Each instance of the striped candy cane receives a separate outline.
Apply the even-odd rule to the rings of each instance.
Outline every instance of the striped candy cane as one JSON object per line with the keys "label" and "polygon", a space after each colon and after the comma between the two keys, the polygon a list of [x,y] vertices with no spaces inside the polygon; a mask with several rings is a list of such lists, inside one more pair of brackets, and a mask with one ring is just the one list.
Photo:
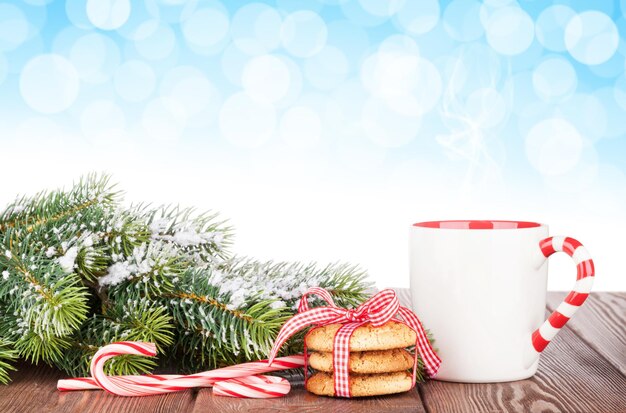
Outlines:
{"label": "striped candy cane", "polygon": [[236,365],[190,375],[152,375],[130,376],[107,376],[104,372],[103,368],[106,361],[116,356],[128,354],[152,357],[156,355],[156,346],[152,343],[126,341],[114,343],[103,347],[96,352],[91,362],[91,377],[62,380],[58,381],[57,388],[61,391],[103,389],[110,393],[121,396],[143,396],[168,393],[198,387],[213,387],[214,394],[225,396],[245,398],[263,398],[280,397],[287,394],[290,390],[290,383],[285,379],[278,377],[258,375],[264,373],[303,367],[305,358],[301,355],[276,358],[271,366],[264,360]]}
{"label": "striped candy cane", "polygon": [[561,251],[567,253],[575,261],[577,268],[577,280],[573,289],[559,306],[539,328],[532,334],[532,343],[534,348],[538,353],[542,352],[552,339],[585,301],[591,290],[594,278],[594,264],[588,252],[579,241],[569,237],[550,237],[540,241],[540,247],[542,252],[546,258],[557,252]]}

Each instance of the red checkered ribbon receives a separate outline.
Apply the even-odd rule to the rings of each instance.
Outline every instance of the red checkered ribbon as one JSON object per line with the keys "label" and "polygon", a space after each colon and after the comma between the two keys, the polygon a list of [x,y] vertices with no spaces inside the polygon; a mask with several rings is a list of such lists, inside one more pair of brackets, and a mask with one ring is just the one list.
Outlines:
{"label": "red checkered ribbon", "polygon": [[[334,338],[333,357],[334,385],[335,395],[339,397],[350,397],[349,380],[349,343],[351,335],[359,326],[369,323],[376,327],[380,326],[391,320],[402,322],[415,331],[417,337],[415,345],[413,376],[413,385],[415,385],[417,368],[417,354],[421,355],[427,375],[432,378],[437,372],[441,363],[440,359],[434,351],[418,318],[412,311],[405,307],[400,306],[399,301],[394,291],[390,289],[382,290],[355,309],[347,309],[336,306],[330,293],[323,288],[313,287],[308,290],[299,301],[298,313],[284,324],[279,333],[270,354],[269,365],[274,360],[281,346],[294,334],[306,327],[339,323],[343,324],[337,332]],[[316,295],[327,302],[327,306],[309,309],[307,299],[308,295]],[[305,345],[305,363],[306,361],[306,343]],[[399,315],[402,320],[396,319]]]}

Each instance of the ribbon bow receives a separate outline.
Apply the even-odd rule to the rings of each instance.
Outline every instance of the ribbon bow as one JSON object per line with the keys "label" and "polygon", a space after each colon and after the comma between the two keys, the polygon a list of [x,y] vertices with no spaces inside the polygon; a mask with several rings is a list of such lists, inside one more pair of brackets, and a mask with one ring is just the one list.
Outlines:
{"label": "ribbon bow", "polygon": [[[353,310],[337,307],[334,302],[330,293],[323,288],[312,287],[301,297],[298,308],[298,313],[283,325],[272,348],[268,362],[270,366],[282,345],[293,335],[304,328],[310,326],[338,323],[343,324],[337,332],[334,338],[333,363],[335,395],[339,397],[350,397],[348,364],[350,351],[349,346],[350,337],[359,326],[369,323],[376,327],[380,326],[393,319],[398,315],[403,319],[396,322],[402,322],[415,331],[416,337],[413,372],[413,385],[415,385],[417,369],[417,353],[421,355],[427,375],[431,378],[436,374],[441,363],[440,359],[434,351],[418,318],[412,311],[405,307],[401,306],[395,292],[390,289],[383,290],[376,294]],[[310,295],[317,295],[329,305],[310,309],[306,298]],[[306,361],[306,342],[304,348]]]}

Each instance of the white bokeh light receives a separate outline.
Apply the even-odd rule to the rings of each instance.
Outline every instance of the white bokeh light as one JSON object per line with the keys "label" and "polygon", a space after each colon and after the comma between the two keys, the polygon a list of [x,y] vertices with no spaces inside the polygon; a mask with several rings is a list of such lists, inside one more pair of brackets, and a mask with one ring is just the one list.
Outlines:
{"label": "white bokeh light", "polygon": [[97,100],[88,104],[83,110],[80,116],[80,120],[81,130],[84,136],[91,140],[97,141],[106,140],[107,134],[116,134],[118,130],[124,130],[126,127],[126,121],[124,113],[120,107],[111,100]]}
{"label": "white bokeh light", "polygon": [[20,92],[25,102],[33,109],[42,113],[50,114],[64,111],[72,105],[78,95],[80,85],[78,73],[72,64],[64,57],[54,54],[44,54],[31,59],[24,68],[20,76]]}
{"label": "white bokeh light", "polygon": [[131,7],[130,0],[87,0],[86,5],[86,14],[91,23],[98,28],[104,30],[114,30],[122,26],[128,19],[131,13]]}
{"label": "white bokeh light", "polygon": [[481,4],[475,0],[455,0],[448,4],[444,11],[442,20],[444,28],[449,35],[454,39],[458,41],[467,42],[475,40],[481,37],[484,32],[480,19]]}
{"label": "white bokeh light", "polygon": [[349,63],[344,53],[339,49],[335,47],[326,45],[319,53],[305,61],[305,73],[310,84],[319,89],[324,90],[332,89],[344,81],[349,71]]}
{"label": "white bokeh light", "polygon": [[152,93],[155,87],[156,81],[156,76],[151,66],[140,60],[130,60],[119,66],[114,76],[114,86],[118,95],[125,100],[131,102],[139,102],[148,98]]}
{"label": "white bokeh light", "polygon": [[304,106],[294,106],[285,111],[280,120],[279,127],[279,136],[288,144],[293,147],[300,149],[311,148],[318,144],[321,138],[321,121],[317,113],[313,110]]}
{"label": "white bokeh light", "polygon": [[115,42],[108,37],[97,33],[88,33],[75,41],[69,52],[69,59],[79,73],[81,80],[90,83],[100,83],[108,80],[114,73],[120,62],[120,53]]}
{"label": "white bokeh light", "polygon": [[48,145],[58,145],[63,143],[67,138],[67,134],[63,127],[56,122],[50,117],[38,116],[26,118],[15,125],[12,136],[18,142],[28,142],[29,145],[36,144],[39,146]]}
{"label": "white bokeh light", "polygon": [[470,94],[466,101],[466,111],[471,121],[476,127],[483,128],[492,128],[498,126],[506,119],[508,111],[507,102],[497,90],[492,88],[485,88],[477,90]]}
{"label": "white bokeh light", "polygon": [[420,57],[415,52],[409,53],[400,50],[396,51],[389,47],[367,57],[364,61],[361,70],[361,80],[371,94],[385,101],[389,107],[406,116],[418,116],[431,110],[438,103],[442,90],[442,82],[437,68],[429,61]]}
{"label": "white bokeh light", "polygon": [[385,101],[375,98],[371,98],[364,104],[361,116],[361,123],[367,136],[371,141],[384,148],[394,148],[403,146],[415,139],[420,128],[422,119],[418,116],[406,116],[390,108]]}
{"label": "white bokeh light", "polygon": [[[346,18],[356,25],[362,27],[374,27],[385,23],[389,18],[389,16],[383,15],[378,15],[368,12],[359,1],[351,1],[349,0],[341,2],[340,6],[342,12]],[[386,1],[380,3],[387,3]],[[382,7],[386,7],[383,4]]]}
{"label": "white bokeh light", "polygon": [[[615,101],[622,109],[622,110],[626,111],[626,73],[615,80],[614,89],[614,97]],[[0,78],[1,80],[1,74]],[[1,62],[0,66],[1,67]],[[1,68],[0,72],[1,73]],[[626,112],[625,115],[626,117]]]}
{"label": "white bokeh light", "polygon": [[384,164],[387,153],[387,149],[381,147],[368,139],[363,127],[360,123],[345,123],[333,131],[333,158],[345,168],[358,173],[368,173]]}
{"label": "white bokeh light", "polygon": [[429,112],[434,109],[440,99],[442,92],[442,82],[441,77],[435,65],[426,59],[420,58],[418,61],[418,66],[415,81],[412,88],[408,89],[406,93],[388,98],[387,103],[390,107],[402,114],[409,116],[418,116]]}
{"label": "white bokeh light", "polygon": [[232,20],[231,27],[231,31],[234,45],[246,54],[253,55],[265,54],[279,47],[281,39],[280,35],[282,19],[279,13],[273,8],[265,4],[257,3],[253,3],[244,6],[237,10]]}
{"label": "white bokeh light", "polygon": [[606,116],[606,129],[603,137],[608,138],[623,137],[626,133],[626,122],[624,122],[624,118],[626,115],[626,109],[622,108],[615,98],[615,89],[612,87],[604,87],[594,92],[593,95],[597,100],[598,102],[602,102],[604,108],[604,112]]}
{"label": "white bokeh light", "polygon": [[180,139],[186,126],[187,115],[182,104],[173,99],[165,97],[159,97],[148,102],[142,114],[141,122],[145,135],[148,140],[153,140],[161,142],[175,142]]}
{"label": "white bokeh light", "polygon": [[[624,57],[626,53],[626,43],[620,43],[618,50],[610,59],[598,65],[590,65],[586,67],[596,76],[607,79],[615,79],[625,72]],[[626,29],[626,20],[621,20],[622,24],[624,24],[624,29]]]}
{"label": "white bokeh light", "polygon": [[281,28],[281,39],[283,47],[291,54],[298,57],[310,57],[322,50],[326,43],[327,39],[327,28],[323,19],[315,13],[310,11],[298,11],[287,16],[284,21]]}
{"label": "white bokeh light", "polygon": [[242,51],[232,43],[226,47],[220,55],[220,67],[221,71],[227,80],[234,85],[241,86],[241,80],[243,71],[246,65],[248,64],[250,56]]}
{"label": "white bokeh light", "polygon": [[204,0],[200,1],[196,0],[145,0],[146,5],[154,18],[160,19],[163,23],[174,25],[182,23],[193,13],[200,3],[204,7],[223,7],[219,1],[213,0]]}
{"label": "white bokeh light", "polygon": [[6,59],[3,54],[0,53],[0,85],[2,85],[2,84],[7,77],[8,75],[8,64]]}
{"label": "white bokeh light", "polygon": [[[517,125],[510,125],[513,126],[517,126],[515,133],[523,138],[527,136],[529,131],[537,124],[547,119],[550,119],[554,117],[565,118],[562,114],[554,111],[554,106],[540,100],[535,96],[535,101],[525,104],[515,113],[517,116]],[[526,73],[522,75],[528,83],[528,87],[532,92],[532,76],[529,72],[527,77]]]}
{"label": "white bokeh light", "polygon": [[245,93],[238,93],[229,97],[222,106],[219,116],[219,125],[222,136],[236,146],[243,148],[256,148],[262,146],[274,135],[276,126],[276,112],[274,106],[270,104],[257,101],[253,99]]}
{"label": "white bokeh light", "polygon": [[287,93],[284,97],[275,103],[275,107],[278,109],[283,109],[291,106],[298,100],[303,89],[304,83],[303,75],[302,75],[300,67],[293,59],[283,55],[276,56],[285,64],[289,71],[289,77],[290,81]]}
{"label": "white bokeh light", "polygon": [[598,174],[598,167],[599,165],[597,152],[593,145],[589,145],[584,148],[576,165],[563,174],[545,176],[544,181],[549,188],[556,191],[574,193],[580,193],[589,189],[593,184]]}
{"label": "white bokeh light", "polygon": [[503,7],[493,12],[487,20],[485,28],[487,41],[492,48],[501,54],[509,56],[520,54],[530,47],[534,38],[534,25],[533,21],[527,13],[518,7]]}
{"label": "white bokeh light", "polygon": [[188,126],[205,126],[213,122],[219,109],[221,102],[220,94],[208,78],[199,70],[191,66],[181,66],[173,69],[166,73],[161,82],[160,89],[160,94],[176,101],[180,103],[184,109],[187,117],[187,122]]}
{"label": "white bokeh light", "polygon": [[477,43],[469,45],[462,45],[453,52],[444,57],[437,62],[441,70],[447,92],[455,100],[461,96],[466,97],[475,90],[483,88],[492,88],[499,84],[503,76],[502,57],[491,48],[484,44]]}
{"label": "white bokeh light", "polygon": [[0,52],[5,51],[12,50],[16,48],[26,41],[29,35],[29,23],[22,10],[15,6],[3,2],[0,6]]}
{"label": "white bokeh light", "polygon": [[610,59],[617,50],[619,42],[619,34],[614,22],[606,14],[595,11],[586,11],[571,18],[567,25],[565,32],[565,44],[569,53],[578,61],[584,64],[591,65],[598,65]]}
{"label": "white bokeh light", "polygon": [[126,22],[116,30],[116,33],[129,40],[134,40],[136,31],[141,25],[147,21],[161,18],[160,10],[157,4],[152,0],[148,0],[144,1],[136,1],[132,2],[132,11]]}
{"label": "white bokeh light", "polygon": [[575,90],[577,86],[577,76],[575,71],[571,64],[565,59],[559,57],[555,57],[544,60],[533,72],[533,83],[534,89],[539,97],[548,102],[557,101],[572,94]]}
{"label": "white bokeh light", "polygon": [[27,40],[14,50],[3,52],[4,55],[7,60],[8,68],[9,73],[18,74],[22,71],[26,63],[35,56],[45,53],[49,53],[50,51],[45,44],[41,36],[37,35],[33,35]]}
{"label": "white bokeh light", "polygon": [[330,93],[331,99],[335,102],[338,107],[339,116],[342,118],[343,123],[358,124],[361,117],[363,104],[371,97],[371,95],[359,78],[349,78]]}
{"label": "white bokeh light", "polygon": [[65,13],[67,17],[73,25],[77,27],[82,29],[86,29],[93,28],[93,25],[89,19],[87,15],[86,4],[85,0],[65,0]]}
{"label": "white bokeh light", "polygon": [[532,166],[538,171],[544,175],[559,175],[567,172],[577,164],[583,150],[583,140],[577,129],[565,119],[557,118],[550,118],[540,122],[530,129],[526,138],[526,154]]}
{"label": "white bokeh light", "polygon": [[[440,10],[440,5],[438,0],[421,0],[417,1],[404,1],[394,17],[394,22],[401,28],[410,34],[417,35],[426,33],[430,31],[435,27],[439,20]],[[386,3],[384,2],[376,1],[380,3]]]}
{"label": "white bokeh light", "polygon": [[604,103],[594,95],[583,93],[576,93],[558,106],[556,112],[561,116],[569,120],[583,137],[587,140],[597,140],[605,136],[608,121]]}
{"label": "white bokeh light", "polygon": [[384,1],[376,0],[358,0],[362,8],[369,13],[375,16],[391,16],[398,12],[401,8],[406,2],[406,0],[388,0]]}
{"label": "white bokeh light", "polygon": [[407,35],[398,34],[394,34],[386,38],[379,43],[378,47],[378,51],[384,53],[401,53],[408,54],[419,55],[419,49],[415,40],[411,37]]}
{"label": "white bokeh light", "polygon": [[329,133],[329,137],[334,138],[334,131],[339,129],[346,123],[339,103],[326,92],[311,92],[299,96],[296,102],[291,105],[291,107],[304,107],[316,113],[320,120],[321,130],[321,138],[323,139],[327,132]]}
{"label": "white bokeh light", "polygon": [[259,102],[273,103],[278,101],[285,97],[289,91],[291,80],[290,71],[286,64],[278,57],[271,55],[263,55],[251,59],[244,69],[242,75],[242,85],[248,95]]}
{"label": "white bokeh light", "polygon": [[184,21],[182,25],[182,32],[187,42],[195,52],[202,54],[213,54],[219,52],[224,46],[226,42],[230,24],[228,15],[223,11],[211,8],[205,8],[195,11],[193,15]]}
{"label": "white bokeh light", "polygon": [[415,88],[418,78],[416,75],[418,71],[418,67],[420,58],[419,54],[389,51],[383,51],[374,53],[366,58],[361,69],[361,78],[364,84],[372,94],[384,98],[390,98],[406,94],[408,90]]}
{"label": "white bokeh light", "polygon": [[[311,10],[315,12],[319,12],[324,6],[323,4],[326,0],[275,0],[276,8],[282,11],[287,12],[291,12],[299,10]],[[346,1],[344,0],[338,0],[341,1]]]}
{"label": "white bokeh light", "polygon": [[512,7],[519,7],[518,2],[513,0],[511,1],[505,0],[501,1],[497,0],[495,1],[483,0],[480,11],[480,19],[483,26],[486,27],[488,21],[494,12],[507,6]]}
{"label": "white bokeh light", "polygon": [[168,26],[161,23],[157,20],[150,20],[140,25],[135,32],[134,39],[135,47],[141,56],[149,60],[162,60],[169,56],[174,50],[176,46],[176,39],[173,30]]}
{"label": "white bokeh light", "polygon": [[565,40],[565,29],[570,20],[576,15],[575,11],[564,5],[554,5],[546,8],[539,16],[535,24],[535,31],[537,39],[546,49],[558,52],[566,51]]}
{"label": "white bokeh light", "polygon": [[38,6],[42,6],[46,5],[50,3],[55,0],[23,0],[25,3]]}
{"label": "white bokeh light", "polygon": [[338,20],[327,23],[327,27],[328,32],[327,39],[327,44],[335,47],[341,50],[346,56],[349,62],[356,62],[361,60],[364,54],[370,46],[370,42],[367,33],[364,28],[353,23],[347,20]]}

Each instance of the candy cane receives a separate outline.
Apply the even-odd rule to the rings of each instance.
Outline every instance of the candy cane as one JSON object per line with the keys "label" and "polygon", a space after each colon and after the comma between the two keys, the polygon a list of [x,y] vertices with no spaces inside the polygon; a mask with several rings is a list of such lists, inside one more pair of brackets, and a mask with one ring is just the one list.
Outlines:
{"label": "candy cane", "polygon": [[302,355],[283,357],[276,359],[270,367],[266,360],[241,364],[190,375],[152,375],[130,376],[107,376],[104,372],[103,368],[106,361],[116,356],[128,354],[152,357],[156,355],[156,346],[152,343],[126,341],[114,343],[103,347],[96,352],[91,363],[91,378],[77,378],[58,381],[57,388],[61,391],[101,389],[113,394],[123,396],[142,396],[168,393],[198,387],[213,387],[214,394],[233,397],[260,398],[280,397],[290,392],[290,385],[288,381],[279,377],[257,375],[263,373],[304,367],[304,359]]}
{"label": "candy cane", "polygon": [[577,268],[577,280],[573,290],[568,294],[564,300],[543,324],[532,335],[532,345],[537,353],[541,353],[554,337],[585,301],[589,295],[595,276],[595,270],[593,261],[588,252],[579,241],[570,237],[559,237],[555,236],[544,239],[540,243],[540,248],[546,259],[557,252],[564,252],[574,260]]}

